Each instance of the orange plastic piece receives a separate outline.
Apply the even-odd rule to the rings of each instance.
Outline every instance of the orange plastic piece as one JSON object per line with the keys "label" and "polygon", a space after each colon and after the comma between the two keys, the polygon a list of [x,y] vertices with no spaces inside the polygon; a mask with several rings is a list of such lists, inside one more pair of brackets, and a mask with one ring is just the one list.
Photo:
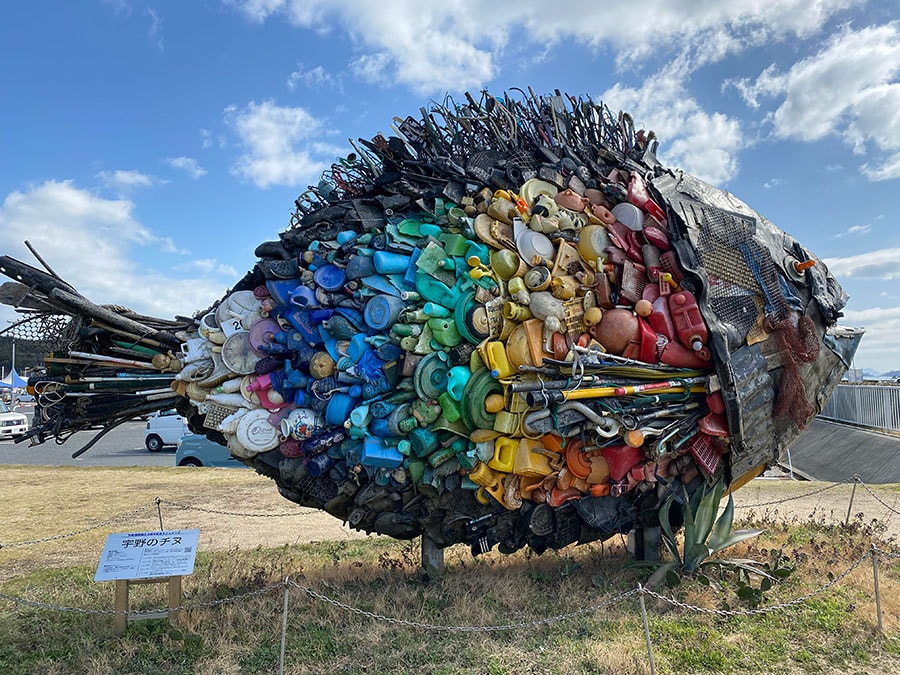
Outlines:
{"label": "orange plastic piece", "polygon": [[[562,437],[555,434],[547,434],[541,438],[544,447],[548,450],[561,454],[563,453],[564,443]],[[575,439],[567,443],[571,443],[575,442],[580,443],[580,440]]]}
{"label": "orange plastic piece", "polygon": [[522,499],[533,499],[534,492],[542,485],[544,478],[543,476],[522,476],[520,484],[520,494]]}
{"label": "orange plastic piece", "polygon": [[601,483],[597,484],[591,485],[590,494],[595,497],[601,497],[609,495],[611,491],[609,483]]}
{"label": "orange plastic piece", "polygon": [[572,439],[568,441],[565,451],[566,465],[569,471],[577,477],[586,478],[590,473],[591,468],[589,458],[586,453],[581,453],[582,443],[580,439]]}
{"label": "orange plastic piece", "polygon": [[547,503],[552,507],[558,507],[568,501],[579,498],[583,495],[580,491],[574,488],[570,488],[567,490],[561,490],[558,488],[554,488],[551,492]]}

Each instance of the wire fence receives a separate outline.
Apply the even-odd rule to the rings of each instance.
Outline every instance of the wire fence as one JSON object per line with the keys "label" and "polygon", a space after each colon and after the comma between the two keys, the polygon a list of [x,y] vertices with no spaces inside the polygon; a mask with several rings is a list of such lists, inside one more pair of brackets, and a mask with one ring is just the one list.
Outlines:
{"label": "wire fence", "polygon": [[[883,622],[878,574],[878,559],[900,560],[900,552],[880,548],[874,544],[842,572],[813,590],[797,597],[775,605],[742,609],[717,609],[690,604],[640,585],[598,602],[562,614],[509,624],[480,626],[435,624],[415,621],[377,613],[357,607],[298,583],[288,576],[281,582],[224,598],[188,603],[175,607],[138,610],[118,610],[71,607],[0,593],[0,600],[25,608],[99,616],[115,616],[124,614],[133,619],[191,610],[205,610],[245,601],[280,591],[284,593],[282,629],[282,647],[278,672],[283,672],[288,613],[291,589],[299,591],[312,600],[333,606],[343,611],[394,626],[418,630],[454,633],[487,633],[519,630],[549,625],[599,611],[631,598],[638,598],[643,621],[651,673],[655,672],[645,599],[650,597],[684,611],[723,617],[755,616],[797,608],[812,598],[833,589],[871,557],[873,568],[874,592],[878,627],[883,631]],[[233,516],[255,517],[280,517],[309,515],[313,510],[269,514],[222,511],[157,498],[153,502],[79,530],[44,538],[0,544],[0,549],[34,545],[75,536],[121,522],[156,507],[162,521],[161,504],[174,508]],[[898,511],[873,492],[857,475],[852,480],[835,483],[815,489],[803,494],[755,504],[744,504],[739,508],[757,508],[776,505],[815,495],[842,485],[853,484],[849,514],[857,485],[861,485],[881,506],[896,515]]]}

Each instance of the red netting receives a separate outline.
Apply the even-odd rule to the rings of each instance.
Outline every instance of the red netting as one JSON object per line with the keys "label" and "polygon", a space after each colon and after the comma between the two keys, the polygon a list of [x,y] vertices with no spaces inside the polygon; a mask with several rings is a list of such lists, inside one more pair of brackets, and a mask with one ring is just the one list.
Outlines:
{"label": "red netting", "polygon": [[814,322],[807,316],[801,316],[795,327],[789,316],[770,327],[783,361],[781,384],[772,410],[775,417],[789,417],[801,428],[805,428],[807,422],[815,413],[815,409],[806,397],[799,368],[800,361],[808,363],[816,360],[819,354],[820,344],[816,335]]}

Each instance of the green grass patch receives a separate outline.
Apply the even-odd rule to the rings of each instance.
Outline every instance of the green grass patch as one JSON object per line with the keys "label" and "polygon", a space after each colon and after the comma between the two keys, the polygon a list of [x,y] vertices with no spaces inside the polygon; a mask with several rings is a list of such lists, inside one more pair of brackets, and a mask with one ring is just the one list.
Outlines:
{"label": "green grass patch", "polygon": [[[194,573],[183,581],[186,605],[232,599],[290,579],[335,601],[325,602],[297,589],[291,589],[285,672],[374,673],[648,673],[649,667],[639,606],[636,595],[595,610],[544,623],[543,619],[572,613],[634,589],[648,573],[624,567],[630,558],[618,540],[537,555],[524,551],[508,557],[493,553],[474,559],[463,546],[446,551],[447,574],[428,583],[419,572],[418,543],[372,538],[241,550],[200,552]],[[649,626],[658,673],[900,672],[900,564],[884,559],[879,572],[887,632],[879,635],[875,622],[871,564],[868,560],[833,588],[782,611],[750,615],[727,580],[713,588],[689,579],[667,594],[682,604],[738,614],[710,614],[647,597]],[[40,609],[0,600],[0,672],[13,675],[39,673],[257,673],[278,671],[283,589],[270,592],[183,613],[174,629],[164,620],[133,622],[123,638],[113,637],[112,617]],[[879,538],[879,527],[857,520],[847,529],[813,518],[793,523],[740,523],[742,527],[766,527],[767,534],[726,553],[764,561],[777,554],[789,557],[797,571],[764,594],[760,608],[779,606],[819,589],[865,554],[874,540],[887,549],[893,543]],[[93,582],[94,565],[81,564],[64,567],[37,567],[5,576],[0,593],[41,602],[93,610],[112,609],[113,584]],[[133,588],[133,608],[147,609],[165,606],[163,585]],[[426,625],[483,627],[469,632],[426,630]],[[397,624],[391,617],[417,623],[416,628]],[[510,624],[524,624],[512,629],[486,629]],[[377,616],[347,611],[345,605]]]}

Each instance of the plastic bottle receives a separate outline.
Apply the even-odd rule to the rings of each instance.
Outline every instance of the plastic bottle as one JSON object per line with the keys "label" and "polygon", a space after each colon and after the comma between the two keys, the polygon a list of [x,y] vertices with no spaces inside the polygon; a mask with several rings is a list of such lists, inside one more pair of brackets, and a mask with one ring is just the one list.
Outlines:
{"label": "plastic bottle", "polygon": [[669,296],[668,304],[673,323],[679,342],[686,347],[698,352],[703,349],[708,339],[708,330],[701,314],[695,296],[689,291],[683,290]]}

